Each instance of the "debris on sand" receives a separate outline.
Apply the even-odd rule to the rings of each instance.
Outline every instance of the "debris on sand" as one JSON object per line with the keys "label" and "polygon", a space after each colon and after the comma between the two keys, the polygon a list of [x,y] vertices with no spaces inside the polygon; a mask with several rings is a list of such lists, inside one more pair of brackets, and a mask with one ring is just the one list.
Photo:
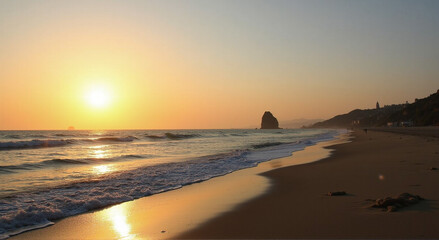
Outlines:
{"label": "debris on sand", "polygon": [[434,170],[438,170],[438,168],[434,167],[432,167],[429,169],[433,171]]}
{"label": "debris on sand", "polygon": [[344,191],[338,191],[334,192],[328,192],[327,195],[330,196],[341,196],[346,195],[346,192]]}
{"label": "debris on sand", "polygon": [[418,201],[424,200],[423,198],[417,195],[413,195],[408,193],[403,193],[396,197],[389,197],[378,199],[376,199],[374,204],[370,207],[378,208],[382,208],[387,210],[387,212],[392,212],[396,211],[401,208],[409,206],[415,204],[420,202]]}

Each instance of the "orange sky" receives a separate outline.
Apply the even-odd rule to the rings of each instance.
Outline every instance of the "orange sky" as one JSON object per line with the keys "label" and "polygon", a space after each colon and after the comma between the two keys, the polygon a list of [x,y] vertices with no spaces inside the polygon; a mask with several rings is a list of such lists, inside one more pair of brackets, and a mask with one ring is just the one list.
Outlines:
{"label": "orange sky", "polygon": [[[437,90],[439,51],[436,45],[439,40],[437,4],[427,1],[418,3],[370,1],[366,3],[351,2],[347,7],[340,1],[241,1],[237,2],[175,1],[92,1],[73,3],[69,1],[5,1],[0,12],[0,129],[66,129],[69,125],[80,129],[160,129],[189,128],[241,128],[258,126],[264,111],[269,110],[281,121],[299,118],[326,118],[358,108],[372,108],[378,100],[382,105],[410,101],[427,96]],[[95,108],[85,99],[89,89],[96,85],[104,86],[111,101],[104,108]]]}

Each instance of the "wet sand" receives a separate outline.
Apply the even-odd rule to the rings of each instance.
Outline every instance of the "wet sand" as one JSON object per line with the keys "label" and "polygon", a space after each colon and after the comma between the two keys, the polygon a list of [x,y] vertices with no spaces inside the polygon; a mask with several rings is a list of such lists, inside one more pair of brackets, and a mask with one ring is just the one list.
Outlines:
{"label": "wet sand", "polygon": [[[253,239],[330,238],[334,239],[345,238],[439,238],[439,170],[429,170],[433,167],[439,168],[439,139],[425,130],[418,132],[409,131],[407,135],[404,129],[398,129],[398,134],[376,130],[366,133],[360,130],[353,132],[354,142],[329,147],[335,151],[333,155],[324,160],[308,164],[277,169],[261,174],[271,180],[272,186],[268,192],[241,205],[203,224],[199,227],[178,236],[179,239]],[[369,200],[399,195],[405,192],[419,195],[427,200],[391,213],[369,206],[373,203]],[[331,191],[346,191],[347,195],[330,197],[325,194]]]}

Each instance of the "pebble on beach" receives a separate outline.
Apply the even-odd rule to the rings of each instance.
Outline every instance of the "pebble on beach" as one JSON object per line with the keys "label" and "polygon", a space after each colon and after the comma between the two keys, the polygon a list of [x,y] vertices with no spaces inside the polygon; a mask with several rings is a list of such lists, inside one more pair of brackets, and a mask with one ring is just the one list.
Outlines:
{"label": "pebble on beach", "polygon": [[344,191],[338,191],[334,192],[328,192],[327,195],[330,196],[341,196],[346,195],[346,192]]}

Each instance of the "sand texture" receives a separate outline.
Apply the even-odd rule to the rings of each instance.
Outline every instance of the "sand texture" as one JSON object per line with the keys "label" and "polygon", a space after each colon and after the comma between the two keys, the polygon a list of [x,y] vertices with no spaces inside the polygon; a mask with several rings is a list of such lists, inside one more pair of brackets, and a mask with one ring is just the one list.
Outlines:
{"label": "sand texture", "polygon": [[[217,238],[263,238],[387,238],[439,238],[439,170],[433,170],[439,167],[439,139],[427,131],[405,135],[402,129],[399,134],[377,131],[367,131],[357,130],[352,133],[354,137],[353,142],[329,147],[336,150],[332,156],[324,160],[308,164],[277,169],[262,174],[272,180],[272,186],[269,192],[213,219],[193,230],[180,235],[176,238],[208,239]],[[396,197],[402,193],[408,193],[418,195],[425,199],[416,204],[401,208],[394,212],[389,212],[385,209],[369,207],[379,198]],[[346,195],[328,197],[327,192],[345,191]]]}

